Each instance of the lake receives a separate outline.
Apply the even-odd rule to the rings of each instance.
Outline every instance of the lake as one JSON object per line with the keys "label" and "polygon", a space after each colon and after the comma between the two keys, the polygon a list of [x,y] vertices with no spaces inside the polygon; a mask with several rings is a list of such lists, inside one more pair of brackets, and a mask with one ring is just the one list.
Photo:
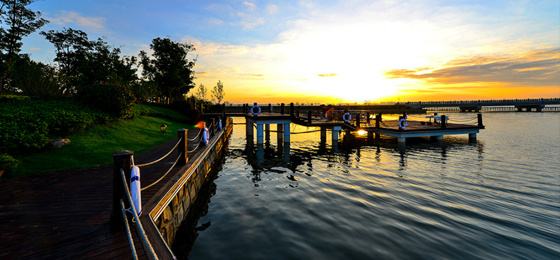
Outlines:
{"label": "lake", "polygon": [[[466,136],[448,136],[441,142],[431,142],[427,139],[407,141],[406,148],[399,147],[394,140],[384,139],[379,146],[330,144],[319,144],[319,132],[293,135],[289,149],[278,149],[274,132],[271,144],[262,150],[246,144],[244,125],[236,125],[221,169],[202,194],[198,208],[184,224],[177,236],[174,249],[180,258],[201,259],[409,259],[413,258],[550,259],[560,257],[560,113],[543,113],[483,112],[485,127],[478,136],[478,143],[469,143]],[[447,113],[451,119],[468,119],[476,114]],[[303,132],[311,129],[292,125],[292,132]]]}

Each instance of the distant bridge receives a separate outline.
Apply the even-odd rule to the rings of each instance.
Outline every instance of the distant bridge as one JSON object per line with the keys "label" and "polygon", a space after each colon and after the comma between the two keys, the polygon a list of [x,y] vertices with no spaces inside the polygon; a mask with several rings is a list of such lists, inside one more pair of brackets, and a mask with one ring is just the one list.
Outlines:
{"label": "distant bridge", "polygon": [[477,112],[481,111],[483,107],[509,107],[517,109],[517,111],[534,111],[541,112],[548,105],[560,105],[560,98],[550,98],[546,99],[542,98],[540,99],[513,99],[491,100],[480,100],[458,101],[435,101],[413,102],[397,102],[396,105],[403,105],[410,106],[414,108],[428,109],[441,108],[457,108],[462,112]]}
{"label": "distant bridge", "polygon": [[[533,111],[540,112],[544,110],[551,111],[560,111],[560,98],[542,98],[538,99],[513,99],[491,100],[446,101],[399,102],[379,104],[341,104],[333,105],[333,108],[338,111],[347,110],[351,112],[392,113],[423,113],[428,110],[441,110],[466,112],[495,111]],[[323,105],[315,104],[283,104],[259,104],[265,112],[279,112],[284,110],[285,105],[288,110],[288,106],[294,107],[295,111],[300,111],[304,113],[308,111],[320,111]],[[231,105],[225,106],[225,112],[231,115],[236,115],[243,116],[252,104],[243,104]]]}

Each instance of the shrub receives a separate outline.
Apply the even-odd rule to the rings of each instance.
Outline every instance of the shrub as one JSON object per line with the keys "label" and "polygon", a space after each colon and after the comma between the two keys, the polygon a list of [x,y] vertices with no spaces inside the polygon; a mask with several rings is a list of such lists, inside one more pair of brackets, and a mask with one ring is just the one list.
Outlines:
{"label": "shrub", "polygon": [[4,170],[7,174],[11,173],[19,164],[19,161],[7,154],[0,154],[0,170]]}
{"label": "shrub", "polygon": [[56,137],[65,136],[71,133],[84,129],[97,123],[105,123],[110,117],[106,114],[83,106],[70,100],[61,99],[57,100],[46,100],[18,98],[6,99],[0,105],[0,152],[7,152],[11,154],[16,154],[39,150],[47,146],[49,142],[49,137]]}
{"label": "shrub", "polygon": [[120,118],[129,118],[133,116],[134,96],[132,92],[128,86],[120,84],[104,84],[102,85],[93,85],[81,88],[80,93],[79,92],[80,100],[86,104]]}

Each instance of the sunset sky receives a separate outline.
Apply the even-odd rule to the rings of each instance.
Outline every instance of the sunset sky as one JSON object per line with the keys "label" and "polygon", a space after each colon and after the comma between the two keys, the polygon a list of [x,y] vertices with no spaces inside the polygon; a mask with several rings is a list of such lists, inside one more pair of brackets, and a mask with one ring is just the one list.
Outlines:
{"label": "sunset sky", "polygon": [[[336,1],[201,1],[39,0],[32,4],[33,9],[41,11],[50,22],[43,30],[70,27],[83,30],[93,37],[102,37],[112,45],[121,48],[126,55],[137,55],[140,50],[147,50],[153,37],[169,37],[175,40],[193,43],[197,51],[196,82],[211,87],[220,79],[224,82],[227,102],[342,102],[432,100],[544,97],[560,97],[560,1],[362,1],[358,0]],[[36,33],[25,39],[23,52],[30,53],[32,58],[46,62],[53,62],[54,48]]]}

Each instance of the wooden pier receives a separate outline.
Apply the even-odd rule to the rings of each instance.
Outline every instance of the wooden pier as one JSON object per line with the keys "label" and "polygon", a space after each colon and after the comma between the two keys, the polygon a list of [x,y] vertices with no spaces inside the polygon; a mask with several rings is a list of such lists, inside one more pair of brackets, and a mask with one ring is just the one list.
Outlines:
{"label": "wooden pier", "polygon": [[[321,132],[321,142],[326,141],[326,132],[330,129],[333,144],[337,142],[342,131],[348,134],[356,132],[367,133],[368,141],[379,140],[381,135],[397,138],[398,144],[405,144],[407,138],[420,137],[429,137],[436,140],[440,140],[447,135],[468,135],[470,141],[476,141],[476,136],[483,127],[482,114],[478,113],[477,118],[473,118],[469,123],[458,123],[450,121],[447,115],[436,116],[433,123],[432,118],[423,120],[417,118],[408,120],[406,114],[400,117],[405,120],[402,126],[400,120],[383,120],[383,113],[374,114],[369,112],[359,112],[350,114],[349,112],[335,113],[329,120],[319,112],[309,110],[305,113],[295,110],[294,106],[289,106],[289,111],[285,111],[284,106],[280,107],[279,112],[272,112],[272,107],[265,108],[266,112],[262,112],[262,108],[258,108],[245,105],[244,109],[248,113],[237,113],[233,115],[244,117],[246,124],[246,134],[248,142],[253,142],[255,135],[257,145],[263,144],[265,140],[270,138],[270,124],[277,124],[278,138],[278,143],[290,143],[290,123],[309,127],[319,127]],[[253,107],[258,113],[252,113]]]}
{"label": "wooden pier", "polygon": [[[125,191],[130,185],[119,180],[121,169],[130,167],[132,152],[122,152],[114,155],[115,163],[114,167],[104,167],[95,169],[71,171],[44,175],[0,180],[0,231],[2,235],[1,259],[136,259],[171,259],[175,257],[169,246],[173,240],[176,230],[192,205],[197,198],[197,193],[203,185],[224,151],[233,128],[230,120],[224,122],[223,130],[216,129],[216,120],[210,121],[210,137],[208,145],[200,147],[200,135],[195,131],[178,131],[179,142],[175,140],[134,158],[138,166],[142,166],[142,183],[144,188],[150,185],[142,194],[142,215],[134,217],[135,221],[130,220],[133,211],[125,195]],[[121,201],[125,204],[126,210],[122,210]],[[130,171],[125,174],[130,180]]]}

